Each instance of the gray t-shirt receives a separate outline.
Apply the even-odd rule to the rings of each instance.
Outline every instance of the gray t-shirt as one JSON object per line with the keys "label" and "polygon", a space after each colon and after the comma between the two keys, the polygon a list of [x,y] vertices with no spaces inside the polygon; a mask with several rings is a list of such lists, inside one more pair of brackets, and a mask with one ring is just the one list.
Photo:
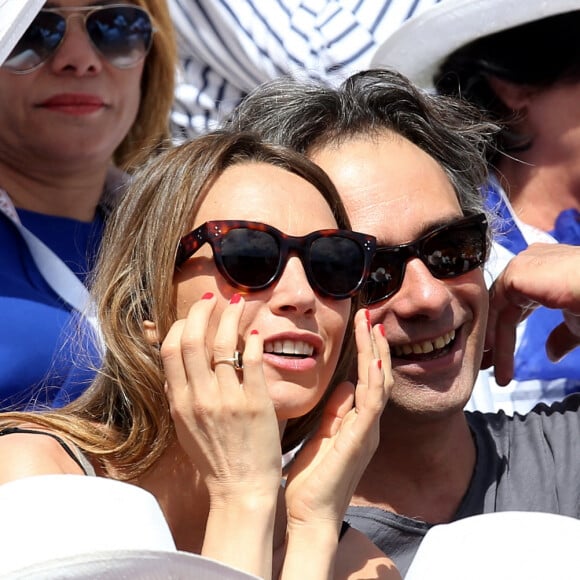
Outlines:
{"label": "gray t-shirt", "polygon": [[[580,518],[580,394],[575,394],[549,407],[541,403],[526,415],[507,416],[502,412],[496,413],[465,412],[477,449],[477,460],[470,485],[452,521],[478,514],[510,510],[546,512]],[[362,531],[395,562],[403,576],[406,572],[422,540],[432,524],[371,507],[349,507],[346,519],[353,527]]]}

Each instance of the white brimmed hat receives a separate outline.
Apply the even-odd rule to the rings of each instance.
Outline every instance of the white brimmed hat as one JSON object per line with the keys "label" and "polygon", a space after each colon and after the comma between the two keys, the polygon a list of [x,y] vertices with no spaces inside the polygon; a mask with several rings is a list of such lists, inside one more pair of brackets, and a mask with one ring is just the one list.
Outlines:
{"label": "white brimmed hat", "polygon": [[579,573],[577,552],[580,541],[580,521],[572,517],[545,513],[512,511],[491,513],[473,516],[447,524],[436,525],[429,530],[422,542],[404,580],[511,580],[515,579],[544,580],[551,578],[559,580],[577,580]]}
{"label": "white brimmed hat", "polygon": [[214,560],[177,550],[168,525],[156,498],[147,491],[134,485],[101,477],[56,474],[28,477],[0,485],[0,578],[8,580],[188,580],[192,578],[203,580],[259,580],[255,576],[239,571]]}
{"label": "white brimmed hat", "polygon": [[388,67],[399,71],[421,87],[428,88],[433,87],[433,77],[446,57],[461,47],[477,39],[524,24],[563,13],[580,10],[580,0],[440,0],[440,2],[402,24],[377,50],[371,62],[372,67]]}

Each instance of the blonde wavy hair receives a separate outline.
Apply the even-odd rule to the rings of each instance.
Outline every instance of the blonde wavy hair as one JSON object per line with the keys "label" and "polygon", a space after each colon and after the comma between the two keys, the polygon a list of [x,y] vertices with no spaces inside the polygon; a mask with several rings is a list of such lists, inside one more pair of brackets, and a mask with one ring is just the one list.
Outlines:
{"label": "blonde wavy hair", "polygon": [[[60,410],[35,413],[4,413],[0,415],[0,428],[28,421],[57,433],[73,442],[86,452],[101,459],[103,466],[114,465],[116,479],[134,480],[152,466],[166,448],[176,440],[164,389],[164,373],[158,349],[147,340],[143,324],[146,319],[155,321],[160,337],[165,335],[176,318],[173,277],[177,248],[180,238],[190,231],[197,211],[207,191],[224,170],[232,165],[259,162],[268,163],[300,176],[317,188],[329,204],[339,228],[350,229],[350,224],[338,193],[325,173],[304,156],[282,146],[267,144],[250,133],[215,132],[161,153],[137,172],[128,192],[107,224],[93,285],[105,348],[102,367],[93,383],[81,397]],[[323,406],[334,386],[346,378],[354,355],[352,319],[359,302],[352,300],[349,321],[337,369],[322,401],[306,416],[289,421],[282,440],[283,451],[291,449],[311,433],[318,421]]]}
{"label": "blonde wavy hair", "polygon": [[130,171],[141,164],[148,154],[165,143],[170,137],[170,113],[173,104],[177,65],[177,49],[174,29],[166,0],[136,0],[132,3],[147,10],[151,16],[155,32],[153,36],[152,47],[146,58],[141,83],[141,101],[136,119],[125,138],[117,148],[114,154],[114,162],[120,168]]}

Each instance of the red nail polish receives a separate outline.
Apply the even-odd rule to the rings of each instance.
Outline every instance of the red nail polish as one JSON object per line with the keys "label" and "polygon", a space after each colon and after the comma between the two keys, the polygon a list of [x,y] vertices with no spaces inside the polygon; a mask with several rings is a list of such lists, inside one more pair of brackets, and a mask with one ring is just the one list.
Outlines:
{"label": "red nail polish", "polygon": [[386,336],[384,324],[379,324],[379,330],[382,336],[384,337]]}
{"label": "red nail polish", "polygon": [[370,323],[370,312],[367,308],[365,311],[365,316],[368,322],[369,321]]}
{"label": "red nail polish", "polygon": [[211,299],[213,297],[213,293],[211,292],[207,292],[203,294],[202,299]]}
{"label": "red nail polish", "polygon": [[230,304],[236,304],[240,302],[241,296],[239,293],[234,293],[236,294],[233,294],[230,300]]}
{"label": "red nail polish", "polygon": [[252,335],[257,335],[259,334],[258,331],[259,330],[253,329],[251,332]]}
{"label": "red nail polish", "polygon": [[383,360],[379,359],[378,358],[377,365],[380,371],[382,368],[382,361]]}

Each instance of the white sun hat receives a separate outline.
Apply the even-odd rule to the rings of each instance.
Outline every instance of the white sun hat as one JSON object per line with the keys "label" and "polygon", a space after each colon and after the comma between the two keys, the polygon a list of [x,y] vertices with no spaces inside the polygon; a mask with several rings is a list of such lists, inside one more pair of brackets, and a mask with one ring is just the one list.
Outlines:
{"label": "white sun hat", "polygon": [[580,544],[580,521],[571,517],[545,513],[512,511],[477,515],[447,524],[436,525],[429,530],[422,542],[405,576],[405,580],[511,580],[516,579],[537,580],[555,579],[560,580],[577,580],[580,576],[577,551]]}
{"label": "white sun hat", "polygon": [[0,65],[1,65],[17,43],[45,2],[45,0],[0,0]]}
{"label": "white sun hat", "polygon": [[440,0],[440,2],[406,21],[379,46],[371,62],[372,67],[386,67],[396,69],[423,88],[433,88],[433,77],[446,57],[461,47],[477,39],[524,24],[559,14],[580,10],[580,0]]}
{"label": "white sun hat", "polygon": [[252,576],[210,559],[177,550],[168,525],[156,498],[147,491],[134,485],[102,477],[60,474],[29,477],[0,485],[0,577],[4,580],[124,580],[186,580],[192,578],[203,580],[256,580]]}
{"label": "white sun hat", "polygon": [[118,550],[89,552],[37,563],[2,576],[2,580],[260,580],[259,578],[234,569],[221,563],[195,554],[176,551],[159,551],[142,549],[140,550]]}

